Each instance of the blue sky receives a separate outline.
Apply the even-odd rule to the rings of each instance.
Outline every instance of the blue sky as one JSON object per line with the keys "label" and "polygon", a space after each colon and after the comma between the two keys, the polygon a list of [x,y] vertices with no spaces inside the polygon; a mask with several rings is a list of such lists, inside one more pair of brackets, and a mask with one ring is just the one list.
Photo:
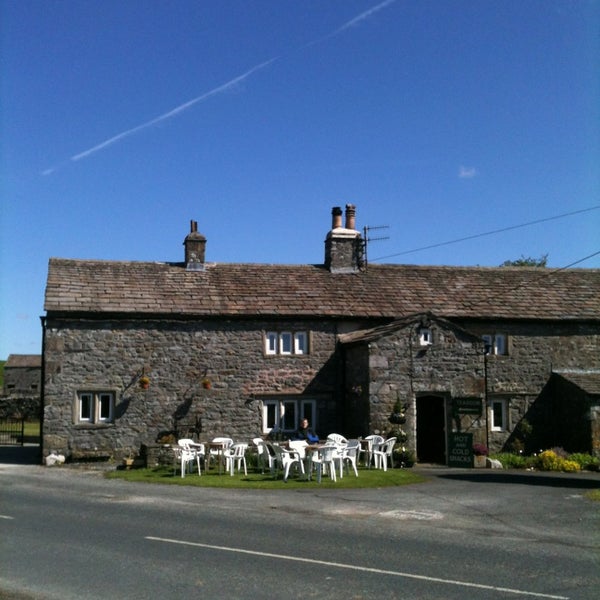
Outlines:
{"label": "blue sky", "polygon": [[[395,263],[497,266],[505,260],[548,253],[550,267],[564,267],[600,251],[600,5],[599,1],[365,0],[127,0],[54,1],[0,0],[1,64],[0,355],[40,352],[45,279],[49,257],[166,261],[183,260],[182,243],[192,218],[207,238],[207,260],[218,262],[323,263],[323,241],[331,223],[332,206],[357,205],[357,226],[390,226],[371,235],[390,237],[369,245],[369,259]],[[583,212],[452,244],[448,242],[578,211]],[[576,266],[600,269],[599,253]]]}

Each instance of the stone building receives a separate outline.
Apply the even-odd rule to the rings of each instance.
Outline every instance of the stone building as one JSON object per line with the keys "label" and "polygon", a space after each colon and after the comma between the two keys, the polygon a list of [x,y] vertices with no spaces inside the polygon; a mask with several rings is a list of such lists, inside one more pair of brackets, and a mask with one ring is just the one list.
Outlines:
{"label": "stone building", "polygon": [[206,242],[194,221],[184,243],[183,263],[50,259],[43,322],[43,452],[57,451],[71,457],[125,456],[169,433],[197,435],[202,440],[225,434],[244,441],[258,435],[287,435],[296,429],[300,416],[307,416],[321,437],[335,431],[352,437],[400,431],[388,418],[401,407],[403,439],[421,461],[446,462],[450,433],[467,432],[493,449],[562,446],[566,449],[600,453],[598,395],[587,391],[600,375],[600,270],[556,270],[521,267],[492,268],[365,264],[363,239],[356,227],[354,205],[346,205],[344,224],[342,209],[334,207],[322,265],[215,263],[206,261]]}
{"label": "stone building", "polygon": [[41,369],[42,359],[41,355],[10,354],[4,365],[4,382],[0,404],[0,417],[13,417],[31,419],[38,419],[40,415],[41,397]]}

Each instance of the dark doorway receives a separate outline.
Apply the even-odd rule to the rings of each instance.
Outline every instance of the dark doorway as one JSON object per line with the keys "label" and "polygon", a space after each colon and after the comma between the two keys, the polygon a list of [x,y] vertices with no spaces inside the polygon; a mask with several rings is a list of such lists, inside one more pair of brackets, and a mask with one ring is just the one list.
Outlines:
{"label": "dark doorway", "polygon": [[435,396],[425,396],[417,398],[416,404],[417,410],[417,460],[422,463],[429,463],[446,464],[445,423],[445,416],[444,401],[443,397]]}

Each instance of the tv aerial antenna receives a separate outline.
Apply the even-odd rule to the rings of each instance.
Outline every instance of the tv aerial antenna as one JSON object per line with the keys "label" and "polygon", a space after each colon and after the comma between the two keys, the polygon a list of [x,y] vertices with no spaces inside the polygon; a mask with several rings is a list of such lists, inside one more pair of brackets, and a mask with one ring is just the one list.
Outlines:
{"label": "tv aerial antenna", "polygon": [[370,237],[370,231],[386,229],[389,229],[389,225],[383,225],[381,226],[364,226],[363,230],[364,234],[363,239],[363,262],[365,270],[368,264],[368,246],[369,242],[376,241],[380,241],[389,239],[389,236],[374,237]]}

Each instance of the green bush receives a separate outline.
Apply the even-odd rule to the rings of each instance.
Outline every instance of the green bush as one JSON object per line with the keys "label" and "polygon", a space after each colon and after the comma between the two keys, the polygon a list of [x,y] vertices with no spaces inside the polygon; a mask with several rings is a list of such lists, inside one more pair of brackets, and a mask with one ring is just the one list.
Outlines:
{"label": "green bush", "polygon": [[539,455],[538,458],[537,465],[540,470],[549,471],[578,472],[581,468],[578,462],[559,456],[555,450],[546,450]]}
{"label": "green bush", "polygon": [[490,458],[498,460],[502,464],[503,468],[512,469],[523,469],[527,468],[527,457],[526,457],[519,453],[510,453],[500,453],[491,455]]}
{"label": "green bush", "polygon": [[571,461],[577,462],[582,470],[600,471],[600,458],[594,457],[590,454],[584,453],[573,453],[567,458]]}
{"label": "green bush", "polygon": [[576,453],[569,455],[563,451],[555,449],[545,451],[537,455],[529,456],[525,456],[519,453],[500,453],[492,455],[491,457],[500,461],[504,468],[509,469],[533,469],[547,471],[560,471],[574,473],[583,469],[592,470],[600,470],[600,459],[593,457],[588,454]]}
{"label": "green bush", "polygon": [[559,464],[560,470],[566,472],[579,472],[581,469],[580,465],[576,462],[568,459],[560,459]]}
{"label": "green bush", "polygon": [[401,468],[410,468],[414,466],[416,459],[414,453],[409,450],[399,447],[394,449],[393,453],[394,465]]}

